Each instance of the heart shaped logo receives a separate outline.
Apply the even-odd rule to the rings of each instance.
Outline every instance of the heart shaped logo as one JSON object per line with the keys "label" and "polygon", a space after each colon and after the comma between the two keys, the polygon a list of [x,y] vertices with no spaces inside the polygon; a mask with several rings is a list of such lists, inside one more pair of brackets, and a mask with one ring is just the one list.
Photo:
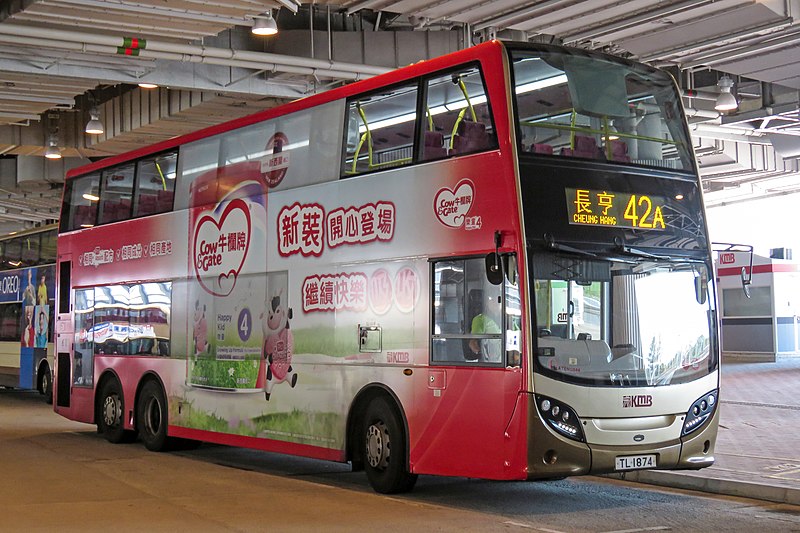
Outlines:
{"label": "heart shaped logo", "polygon": [[434,199],[434,211],[439,221],[449,227],[456,228],[461,227],[464,223],[466,214],[470,211],[474,201],[474,185],[470,180],[464,179],[458,183],[454,190],[447,188],[443,188],[438,191]]}
{"label": "heart shaped logo", "polygon": [[234,199],[227,204],[218,217],[213,213],[204,214],[196,223],[194,235],[193,253],[195,273],[200,285],[209,293],[216,296],[227,296],[232,292],[248,252],[251,229],[251,220],[247,203],[241,199]]}

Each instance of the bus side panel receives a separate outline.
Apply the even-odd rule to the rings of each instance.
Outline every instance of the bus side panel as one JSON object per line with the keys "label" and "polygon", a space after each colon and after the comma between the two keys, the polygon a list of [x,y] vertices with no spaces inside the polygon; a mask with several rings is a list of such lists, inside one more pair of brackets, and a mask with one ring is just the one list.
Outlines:
{"label": "bus side panel", "polygon": [[[426,405],[425,409],[417,409],[409,423],[412,430],[410,459],[413,471],[417,473],[462,476],[495,479],[526,479],[526,462],[524,418],[515,417],[510,425],[522,383],[522,372],[520,368],[509,370],[504,368],[492,369],[445,367],[428,369],[431,379],[420,381],[417,391],[419,405]],[[511,446],[508,444],[522,442],[522,446]]]}

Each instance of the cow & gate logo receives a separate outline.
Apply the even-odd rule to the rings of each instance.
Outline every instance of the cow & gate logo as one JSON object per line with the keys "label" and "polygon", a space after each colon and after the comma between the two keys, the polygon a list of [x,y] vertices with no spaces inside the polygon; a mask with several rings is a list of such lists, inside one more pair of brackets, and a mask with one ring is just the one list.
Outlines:
{"label": "cow & gate logo", "polygon": [[283,152],[283,148],[289,144],[288,137],[282,132],[276,132],[268,141],[265,148],[267,153],[261,161],[261,171],[264,175],[269,188],[273,188],[279,185],[286,175],[290,163],[289,152]]}
{"label": "cow & gate logo", "polygon": [[193,246],[193,261],[196,276],[202,288],[214,296],[227,296],[232,292],[248,252],[251,232],[251,220],[247,204],[241,199],[235,199],[229,202],[218,217],[213,213],[204,214],[198,221],[195,227]]}
{"label": "cow & gate logo", "polygon": [[474,185],[470,180],[464,179],[457,184],[454,191],[446,187],[439,190],[435,196],[433,205],[435,214],[439,221],[446,226],[453,228],[458,228],[464,225],[466,216],[470,210],[474,202]]}
{"label": "cow & gate logo", "polygon": [[653,399],[652,395],[624,395],[622,398],[622,408],[630,408],[651,407],[653,404]]}

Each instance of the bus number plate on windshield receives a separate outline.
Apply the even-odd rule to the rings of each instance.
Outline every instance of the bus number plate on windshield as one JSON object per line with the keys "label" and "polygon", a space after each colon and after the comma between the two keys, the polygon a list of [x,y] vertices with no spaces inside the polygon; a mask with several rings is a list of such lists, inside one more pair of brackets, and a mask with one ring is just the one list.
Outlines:
{"label": "bus number plate on windshield", "polygon": [[626,456],[616,457],[616,463],[615,470],[620,471],[654,468],[657,466],[656,455],[639,455],[637,456]]}

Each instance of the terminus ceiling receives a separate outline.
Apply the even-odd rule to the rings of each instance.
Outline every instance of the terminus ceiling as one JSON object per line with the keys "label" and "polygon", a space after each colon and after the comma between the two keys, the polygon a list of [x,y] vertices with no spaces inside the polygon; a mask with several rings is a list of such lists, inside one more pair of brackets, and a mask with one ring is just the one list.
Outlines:
{"label": "terminus ceiling", "polygon": [[[739,1],[733,0],[656,1],[652,0],[335,0],[301,4],[294,0],[8,0],[0,2],[0,233],[56,219],[64,171],[94,158],[115,154],[244,115],[333,86],[465,47],[488,38],[558,42],[612,53],[671,69],[685,90],[695,90],[697,97],[685,99],[710,206],[800,190],[800,105],[800,0]],[[725,114],[713,110],[718,80],[725,73],[734,80],[739,110]],[[271,10],[281,31],[273,37],[256,37],[249,33],[255,19]],[[82,133],[93,105],[99,109],[106,133],[95,137]],[[147,46],[135,56],[119,54],[129,42],[125,38],[147,39]],[[54,139],[64,158],[52,161],[43,157]],[[160,86],[149,90],[136,87],[143,80]]]}

